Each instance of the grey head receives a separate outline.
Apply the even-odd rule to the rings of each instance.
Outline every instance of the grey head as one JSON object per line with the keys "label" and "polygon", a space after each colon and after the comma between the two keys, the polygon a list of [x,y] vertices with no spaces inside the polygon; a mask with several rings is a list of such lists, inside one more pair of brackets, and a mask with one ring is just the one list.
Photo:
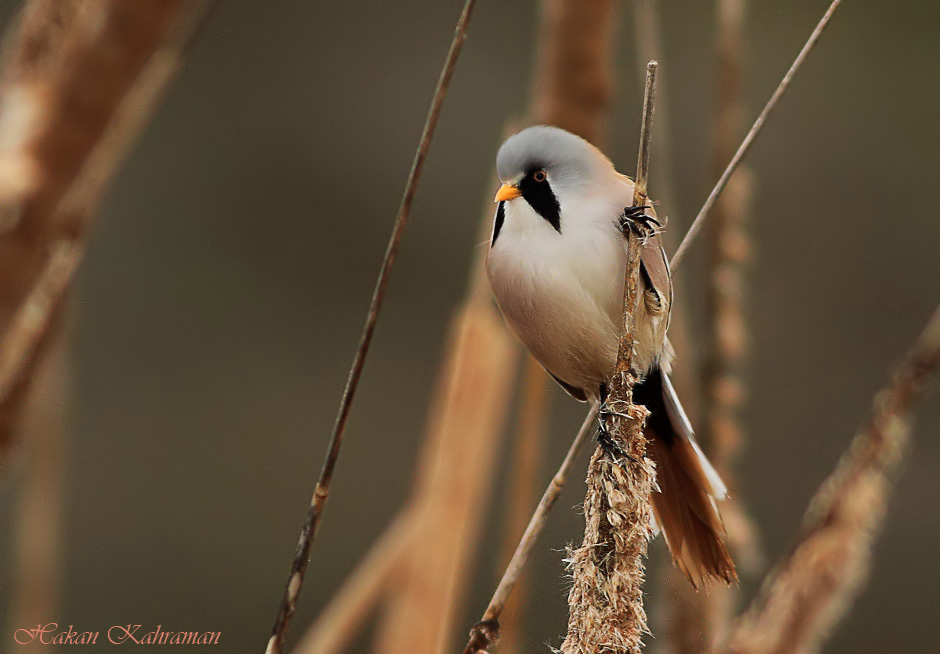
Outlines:
{"label": "grey head", "polygon": [[497,174],[504,183],[516,183],[526,175],[538,170],[545,170],[554,187],[562,187],[584,182],[596,175],[602,175],[613,170],[612,164],[600,151],[583,139],[560,128],[549,126],[534,126],[521,131],[505,141],[497,154]]}

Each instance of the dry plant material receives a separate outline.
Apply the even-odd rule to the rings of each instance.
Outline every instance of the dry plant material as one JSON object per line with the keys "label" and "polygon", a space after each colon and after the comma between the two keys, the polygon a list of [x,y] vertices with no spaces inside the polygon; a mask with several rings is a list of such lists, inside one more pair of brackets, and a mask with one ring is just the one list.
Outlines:
{"label": "dry plant material", "polygon": [[611,47],[615,22],[616,0],[545,0],[542,4],[537,71],[531,113],[536,122],[560,127],[596,144],[604,129],[604,119],[612,97]]}
{"label": "dry plant material", "polygon": [[[632,365],[635,336],[634,314],[639,293],[640,241],[632,231],[628,238],[628,261],[625,279],[623,321],[615,374],[611,380],[608,402],[609,418],[606,422],[611,438],[627,456],[616,459],[599,446],[592,457],[587,476],[587,492],[584,503],[585,529],[582,545],[569,554],[569,568],[574,582],[568,597],[569,609],[568,634],[560,650],[565,654],[599,654],[605,652],[640,652],[647,627],[642,594],[644,575],[643,561],[652,532],[652,494],[655,484],[654,464],[646,455],[646,440],[643,429],[648,412],[644,407],[633,404],[632,390],[636,380]],[[650,139],[657,63],[650,62],[647,71],[639,154],[633,202],[635,206],[646,205]]]}
{"label": "dry plant material", "polygon": [[[46,624],[59,610],[58,602],[63,587],[61,557],[63,538],[61,524],[64,513],[63,491],[66,484],[64,440],[64,411],[56,409],[64,405],[66,396],[66,345],[63,330],[59,329],[49,339],[41,361],[37,363],[36,376],[22,413],[20,435],[26,451],[19,474],[16,513],[13,523],[14,551],[10,559],[13,576],[11,587],[9,625],[29,625]],[[59,649],[53,645],[36,642],[29,649],[38,654]]]}
{"label": "dry plant material", "polygon": [[[750,202],[751,172],[741,165],[733,174],[725,191],[714,205],[710,221],[705,228],[706,244],[705,298],[707,315],[701,376],[701,405],[704,409],[699,431],[703,450],[733,495],[723,503],[722,510],[729,546],[744,569],[753,568],[759,556],[756,550],[756,530],[746,514],[740,499],[734,496],[735,482],[734,466],[743,438],[740,416],[747,395],[740,375],[746,356],[748,339],[744,308],[744,287],[750,251],[746,226]],[[719,176],[733,156],[743,129],[742,67],[745,60],[743,37],[745,10],[745,0],[718,0],[717,11],[715,112],[712,125],[713,154],[712,161],[715,176]],[[725,635],[734,610],[735,589],[718,585],[705,594],[690,588],[676,571],[670,571],[667,583],[669,593],[667,637],[672,654],[699,654]]]}
{"label": "dry plant material", "polygon": [[416,513],[410,505],[407,509],[396,516],[392,523],[370,549],[366,556],[346,579],[341,589],[333,597],[293,650],[293,654],[338,654],[344,650],[356,635],[357,629],[384,591],[395,570],[400,567],[415,537]]}
{"label": "dry plant material", "polygon": [[475,654],[492,647],[498,642],[500,634],[500,619],[508,599],[519,578],[545,524],[548,514],[554,506],[564,487],[576,458],[592,431],[597,414],[597,407],[593,407],[588,413],[578,433],[572,443],[562,463],[546,489],[522,536],[485,612],[482,619],[471,631],[465,654]]}
{"label": "dry plant material", "polygon": [[410,547],[389,589],[394,595],[376,637],[376,652],[443,652],[451,635],[460,589],[464,587],[495,471],[496,446],[505,426],[508,410],[506,401],[516,369],[518,348],[490,302],[472,302],[457,315],[443,379],[443,393],[432,413],[429,443],[422,453],[414,496],[417,522]]}
{"label": "dry plant material", "polygon": [[323,510],[327,501],[346,426],[372,340],[387,288],[430,146],[439,118],[441,109],[464,42],[475,0],[466,0],[456,26],[455,33],[434,93],[426,120],[372,297],[366,319],[346,383],[322,468],[303,523],[285,588],[266,649],[266,654],[276,654],[282,651],[285,638],[295,611],[309,562],[310,553]]}
{"label": "dry plant material", "polygon": [[894,479],[905,451],[909,435],[912,409],[928,388],[930,378],[940,366],[940,310],[939,306],[913,347],[906,355],[889,385],[875,396],[870,417],[810,504],[802,531],[793,549],[765,582],[761,595],[739,622],[721,651],[736,654],[814,653],[818,651],[823,640],[842,616],[865,582],[871,566],[872,545],[883,522]]}
{"label": "dry plant material", "polygon": [[670,262],[670,266],[674,270],[678,268],[693,241],[701,229],[705,219],[757,137],[766,121],[789,87],[796,74],[818,41],[842,0],[833,0],[767,103],[739,146],[691,225]]}
{"label": "dry plant material", "polygon": [[[523,370],[522,396],[516,428],[512,438],[513,451],[510,478],[510,487],[506,517],[502,560],[512,561],[518,543],[524,536],[530,517],[532,506],[536,504],[539,465],[543,457],[543,443],[546,437],[548,412],[548,376],[540,364],[527,353]],[[521,617],[529,598],[524,578],[520,578],[514,593],[507,599],[501,621],[500,638],[502,654],[517,654],[520,650],[519,635],[523,627]]]}
{"label": "dry plant material", "polygon": [[[34,367],[76,266],[70,266],[58,280],[58,291],[43,304],[46,315],[30,314],[30,301],[42,293],[43,280],[63,272],[64,249],[72,248],[75,260],[81,257],[81,244],[101,196],[172,76],[184,45],[204,12],[205,3],[146,0],[130,3],[115,0],[44,2],[38,0],[26,4],[18,30],[5,55],[0,107],[0,327],[4,331],[0,400],[0,463],[2,467]],[[23,326],[31,333],[15,333]]]}

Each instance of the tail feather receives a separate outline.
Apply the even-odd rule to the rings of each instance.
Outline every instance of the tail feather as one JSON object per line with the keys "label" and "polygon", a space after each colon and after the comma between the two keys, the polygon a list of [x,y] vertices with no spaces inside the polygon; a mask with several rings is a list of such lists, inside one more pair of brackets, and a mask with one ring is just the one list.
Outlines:
{"label": "tail feather", "polygon": [[656,368],[634,390],[634,399],[651,411],[647,424],[648,450],[656,464],[658,488],[652,498],[657,521],[676,564],[694,585],[698,586],[714,577],[731,584],[738,579],[725,541],[726,535],[715,501],[727,495],[724,485],[695,442],[690,426],[666,374]]}

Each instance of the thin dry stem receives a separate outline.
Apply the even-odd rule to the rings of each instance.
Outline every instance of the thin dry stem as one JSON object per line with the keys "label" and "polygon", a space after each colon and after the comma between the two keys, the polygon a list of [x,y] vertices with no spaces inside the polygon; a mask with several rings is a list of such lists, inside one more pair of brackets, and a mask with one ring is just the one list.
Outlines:
{"label": "thin dry stem", "polygon": [[[568,634],[560,650],[565,654],[597,654],[605,652],[640,652],[643,636],[647,629],[642,590],[645,575],[643,561],[651,534],[652,512],[651,494],[655,485],[654,463],[646,457],[646,442],[643,429],[648,412],[644,407],[633,404],[632,394],[635,377],[632,365],[635,336],[634,315],[639,294],[640,241],[632,231],[628,238],[628,263],[625,275],[623,327],[619,345],[616,372],[611,381],[605,423],[612,439],[627,456],[615,460],[607,450],[599,447],[593,455],[587,477],[587,492],[584,504],[585,530],[582,545],[568,555],[573,582],[569,597]],[[648,64],[634,200],[635,205],[645,205],[648,175],[650,138],[657,63]]]}
{"label": "thin dry stem", "polygon": [[350,370],[331,435],[327,453],[303,523],[285,588],[266,649],[266,654],[277,654],[281,651],[299,598],[309,561],[310,553],[323,510],[327,501],[347,422],[370,347],[387,288],[433,136],[438,122],[442,106],[465,39],[475,0],[466,0],[457,24],[452,42],[438,81],[391,235],[373,294],[365,323]]}
{"label": "thin dry stem", "polygon": [[784,652],[807,654],[818,651],[823,640],[843,615],[865,582],[871,566],[872,545],[883,522],[894,479],[907,445],[912,409],[928,388],[928,381],[940,365],[940,310],[939,306],[925,328],[898,368],[888,386],[875,396],[869,419],[811,502],[804,526],[795,546],[766,581],[760,597],[740,620],[722,651],[737,654],[773,654]]}
{"label": "thin dry stem", "polygon": [[800,52],[743,140],[691,225],[670,262],[672,269],[678,268],[693,241],[702,227],[704,221],[733,174],[749,150],[766,121],[789,87],[794,77],[818,41],[842,0],[833,0]]}
{"label": "thin dry stem", "polygon": [[597,413],[596,405],[588,413],[580,429],[572,443],[562,463],[544,492],[508,565],[480,622],[471,631],[470,638],[465,649],[465,654],[476,654],[495,645],[498,640],[500,628],[499,621],[507,600],[511,593],[535,545],[550,512],[567,482],[568,476],[577,456],[591,432]]}
{"label": "thin dry stem", "polygon": [[[537,501],[539,467],[542,459],[548,419],[548,375],[541,366],[531,355],[527,355],[523,375],[521,406],[513,440],[513,449],[507,514],[505,518],[504,553],[502,560],[511,561],[518,543],[523,537],[530,519],[531,508]],[[500,640],[502,654],[517,654],[520,650],[519,636],[522,629],[522,612],[529,599],[524,578],[520,578],[515,591],[506,602],[501,619]]]}

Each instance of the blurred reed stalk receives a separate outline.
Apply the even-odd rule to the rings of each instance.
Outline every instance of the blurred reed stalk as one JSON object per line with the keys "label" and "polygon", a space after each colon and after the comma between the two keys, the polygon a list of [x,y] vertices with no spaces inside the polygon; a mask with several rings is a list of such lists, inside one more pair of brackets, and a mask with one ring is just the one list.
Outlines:
{"label": "blurred reed stalk", "polygon": [[[443,392],[432,413],[430,438],[421,455],[413,499],[418,516],[413,540],[389,587],[389,605],[378,630],[374,650],[380,654],[396,654],[403,651],[444,652],[453,633],[454,619],[468,581],[469,564],[481,532],[482,520],[495,481],[497,444],[504,430],[509,408],[508,398],[518,363],[518,348],[492,304],[482,294],[471,292],[471,299],[455,318],[443,381]],[[475,286],[486,282],[478,278]]]}
{"label": "blurred reed stalk", "polygon": [[476,654],[492,648],[500,641],[501,617],[513,590],[517,584],[526,563],[546,522],[548,514],[552,509],[565,485],[576,458],[592,431],[597,414],[596,405],[587,414],[561,465],[547,487],[520,540],[480,621],[471,630],[468,642],[464,650],[464,654]]}
{"label": "blurred reed stalk", "polygon": [[55,611],[60,582],[62,476],[66,455],[63,451],[66,324],[60,320],[62,306],[84,252],[84,243],[104,194],[124,158],[146,124],[179,66],[183,49],[206,12],[207,2],[153,2],[146,0],[131,5],[121,2],[28,2],[23,9],[17,29],[5,35],[0,110],[0,286],[0,484],[9,471],[12,453],[21,441],[24,451],[14,545],[15,577],[11,600],[14,624],[44,624]]}
{"label": "blurred reed stalk", "polygon": [[740,144],[691,224],[670,261],[670,265],[674,271],[678,269],[692,243],[704,225],[705,220],[708,216],[733,175],[750,149],[764,125],[789,87],[793,79],[821,37],[842,0],[833,0],[770,98]]}
{"label": "blurred reed stalk", "polygon": [[[0,92],[0,324],[3,334],[0,344],[0,475],[5,470],[30,381],[75,270],[92,219],[111,178],[145,123],[175,69],[166,62],[172,50],[177,58],[196,21],[189,18],[201,15],[206,3],[148,0],[132,3],[109,0],[93,3],[66,1],[54,3],[33,0],[24,7],[17,31],[8,38],[10,50],[5,53]],[[37,299],[55,278],[59,287],[37,306]]]}
{"label": "blurred reed stalk", "polygon": [[[611,438],[627,456],[616,458],[599,446],[592,457],[587,476],[587,492],[584,503],[585,529],[582,545],[569,554],[569,567],[573,581],[568,599],[569,607],[568,634],[560,649],[565,654],[595,654],[602,651],[639,653],[642,648],[642,635],[648,631],[643,603],[644,559],[652,532],[652,492],[655,485],[655,467],[646,456],[646,440],[643,430],[648,412],[644,407],[633,404],[632,392],[636,379],[632,366],[635,337],[635,311],[639,295],[640,244],[638,235],[632,231],[628,236],[628,261],[625,275],[623,316],[616,371],[609,384],[608,412],[602,416]],[[633,200],[634,207],[646,205],[652,116],[654,110],[656,62],[649,62],[647,70],[639,153]]]}
{"label": "blurred reed stalk", "polygon": [[[534,85],[528,122],[559,126],[597,145],[601,145],[613,90],[611,63],[613,30],[616,20],[616,4],[611,0],[548,0],[542,3]],[[522,385],[523,401],[514,442],[509,511],[505,537],[504,561],[511,561],[528,525],[532,507],[536,501],[536,476],[547,423],[546,406],[549,378],[540,365],[527,353]],[[501,650],[507,654],[518,651],[519,611],[527,603],[522,578],[502,608],[499,628]],[[487,223],[492,211],[488,206]]]}
{"label": "blurred reed stalk", "polygon": [[[742,165],[732,174],[725,191],[716,202],[706,229],[706,326],[703,346],[704,356],[701,379],[702,418],[698,423],[702,447],[732,494],[721,507],[730,547],[742,571],[754,570],[760,557],[757,551],[755,529],[734,491],[736,486],[734,464],[743,441],[740,417],[746,394],[740,375],[748,349],[744,305],[746,267],[750,256],[747,226],[752,184],[752,173]],[[717,178],[733,156],[743,129],[743,84],[745,0],[718,0],[717,6],[715,110],[712,127],[712,167]],[[697,654],[708,649],[725,633],[733,614],[736,589],[718,585],[705,595],[691,588],[679,571],[671,569],[667,579],[666,635],[669,651],[675,654]]]}
{"label": "blurred reed stalk", "polygon": [[[537,502],[536,491],[539,468],[543,453],[547,424],[548,377],[536,360],[527,354],[523,370],[522,393],[522,402],[513,439],[508,510],[505,519],[502,560],[509,562],[514,555],[517,543],[523,538],[529,519],[532,506]],[[516,591],[506,602],[501,623],[501,649],[504,654],[518,654],[521,650],[519,634],[523,631],[522,610],[528,603],[528,594],[523,577],[516,585]]]}
{"label": "blurred reed stalk", "polygon": [[[65,335],[61,328],[50,336],[43,356],[36,366],[36,376],[23,408],[20,431],[24,452],[14,520],[13,584],[11,590],[11,610],[6,617],[10,633],[21,625],[46,624],[59,608],[58,602],[62,587],[61,570],[63,497],[66,456],[64,449],[64,411],[60,408],[64,402],[67,380]],[[31,649],[36,653],[51,652],[55,647],[37,641]]]}
{"label": "blurred reed stalk", "polygon": [[416,534],[416,512],[410,503],[405,509],[401,511],[344,581],[343,585],[321,612],[292,652],[296,654],[337,654],[345,649],[358,633],[360,627],[379,600],[384,596],[396,570],[400,568]]}
{"label": "blurred reed stalk", "polygon": [[843,616],[867,579],[871,566],[873,543],[883,523],[893,484],[907,447],[911,423],[911,410],[930,388],[931,377],[940,366],[940,309],[939,305],[922,333],[896,370],[889,384],[875,396],[870,416],[810,503],[802,531],[795,545],[764,583],[760,596],[738,622],[726,644],[719,651],[734,654],[769,654],[781,652],[808,654],[818,651],[824,639]]}
{"label": "blurred reed stalk", "polygon": [[[377,652],[422,651],[437,652],[446,646],[468,577],[469,564],[481,532],[483,515],[494,481],[498,440],[503,432],[510,407],[507,401],[518,365],[518,348],[489,299],[482,267],[476,266],[471,273],[465,307],[455,315],[445,351],[438,389],[429,412],[428,433],[415,470],[416,484],[409,500],[294,649],[294,654],[329,654],[342,651],[357,634],[371,607],[386,600],[374,647]],[[481,228],[488,230],[489,219]]]}
{"label": "blurred reed stalk", "polygon": [[426,119],[372,296],[358,346],[355,352],[329,441],[326,455],[309,505],[306,512],[288,576],[265,652],[269,654],[277,654],[282,651],[302,588],[317,530],[328,498],[346,427],[374,334],[399,248],[410,213],[443,104],[465,39],[475,0],[466,0],[458,20],[453,37],[434,92]]}

